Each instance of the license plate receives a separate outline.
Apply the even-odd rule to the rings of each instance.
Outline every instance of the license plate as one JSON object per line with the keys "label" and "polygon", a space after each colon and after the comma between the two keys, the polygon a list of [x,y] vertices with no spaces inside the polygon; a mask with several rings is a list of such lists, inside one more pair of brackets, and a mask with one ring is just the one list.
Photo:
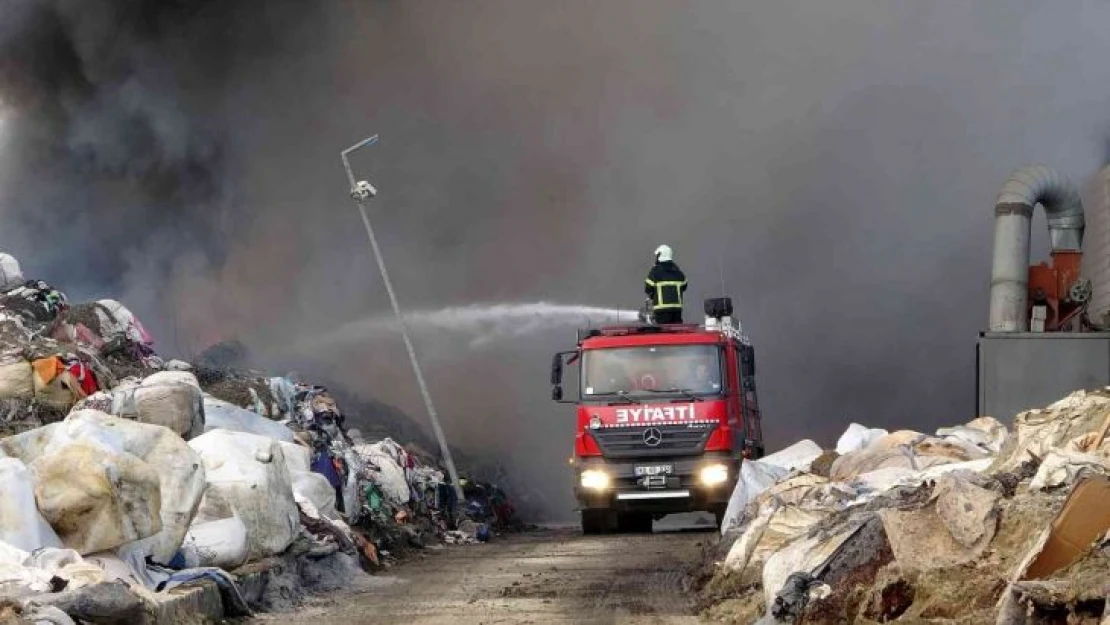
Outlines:
{"label": "license plate", "polygon": [[635,477],[644,476],[671,475],[673,472],[673,465],[669,464],[663,465],[643,465],[634,467]]}

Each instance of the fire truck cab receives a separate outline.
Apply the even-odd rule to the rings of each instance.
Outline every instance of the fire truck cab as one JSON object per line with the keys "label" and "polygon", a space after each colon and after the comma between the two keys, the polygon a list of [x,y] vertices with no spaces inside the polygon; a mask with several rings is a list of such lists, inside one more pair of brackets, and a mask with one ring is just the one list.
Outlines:
{"label": "fire truck cab", "polygon": [[[672,513],[699,511],[713,512],[719,525],[745,458],[759,458],[763,453],[760,411],[756,394],[754,348],[732,316],[732,303],[727,297],[705,301],[705,324],[613,326],[579,331],[576,349],[554,355],[551,374],[553,400],[577,405],[574,447],[575,495],[579,505],[583,532],[589,535],[611,531],[650,531],[653,520]],[[578,398],[563,399],[563,368],[571,364],[579,365]]]}

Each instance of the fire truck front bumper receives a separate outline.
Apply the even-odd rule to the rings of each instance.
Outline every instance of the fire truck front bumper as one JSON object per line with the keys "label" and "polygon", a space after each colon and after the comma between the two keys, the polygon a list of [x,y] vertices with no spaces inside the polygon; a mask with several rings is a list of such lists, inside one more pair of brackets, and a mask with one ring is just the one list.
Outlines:
{"label": "fire truck front bumper", "polygon": [[711,511],[726,506],[739,476],[740,460],[725,454],[707,454],[694,458],[660,459],[622,459],[618,461],[592,458],[583,460],[576,468],[575,496],[582,509],[610,509],[620,511],[652,512],[662,514],[699,511]]}

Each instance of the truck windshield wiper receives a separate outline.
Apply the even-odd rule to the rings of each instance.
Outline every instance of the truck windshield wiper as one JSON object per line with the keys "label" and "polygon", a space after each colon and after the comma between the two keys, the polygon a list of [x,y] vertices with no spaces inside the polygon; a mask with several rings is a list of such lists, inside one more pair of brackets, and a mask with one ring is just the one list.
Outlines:
{"label": "truck windshield wiper", "polygon": [[677,388],[670,389],[644,389],[654,393],[679,393],[694,401],[704,401],[704,398],[696,394],[691,389]]}
{"label": "truck windshield wiper", "polygon": [[599,393],[593,393],[589,395],[592,397],[611,397],[615,396],[632,403],[640,404],[642,401],[632,396],[627,391],[621,390],[620,391]]}

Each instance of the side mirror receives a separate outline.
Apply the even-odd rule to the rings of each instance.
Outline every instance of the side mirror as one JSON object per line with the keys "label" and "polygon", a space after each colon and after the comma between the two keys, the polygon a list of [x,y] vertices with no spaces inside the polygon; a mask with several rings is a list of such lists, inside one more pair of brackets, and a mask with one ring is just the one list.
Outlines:
{"label": "side mirror", "polygon": [[556,386],[562,384],[563,370],[563,353],[558,353],[553,356],[551,367],[551,384]]}
{"label": "side mirror", "polygon": [[557,401],[562,401],[563,397],[563,390],[560,385],[556,385],[552,387],[552,400]]}

